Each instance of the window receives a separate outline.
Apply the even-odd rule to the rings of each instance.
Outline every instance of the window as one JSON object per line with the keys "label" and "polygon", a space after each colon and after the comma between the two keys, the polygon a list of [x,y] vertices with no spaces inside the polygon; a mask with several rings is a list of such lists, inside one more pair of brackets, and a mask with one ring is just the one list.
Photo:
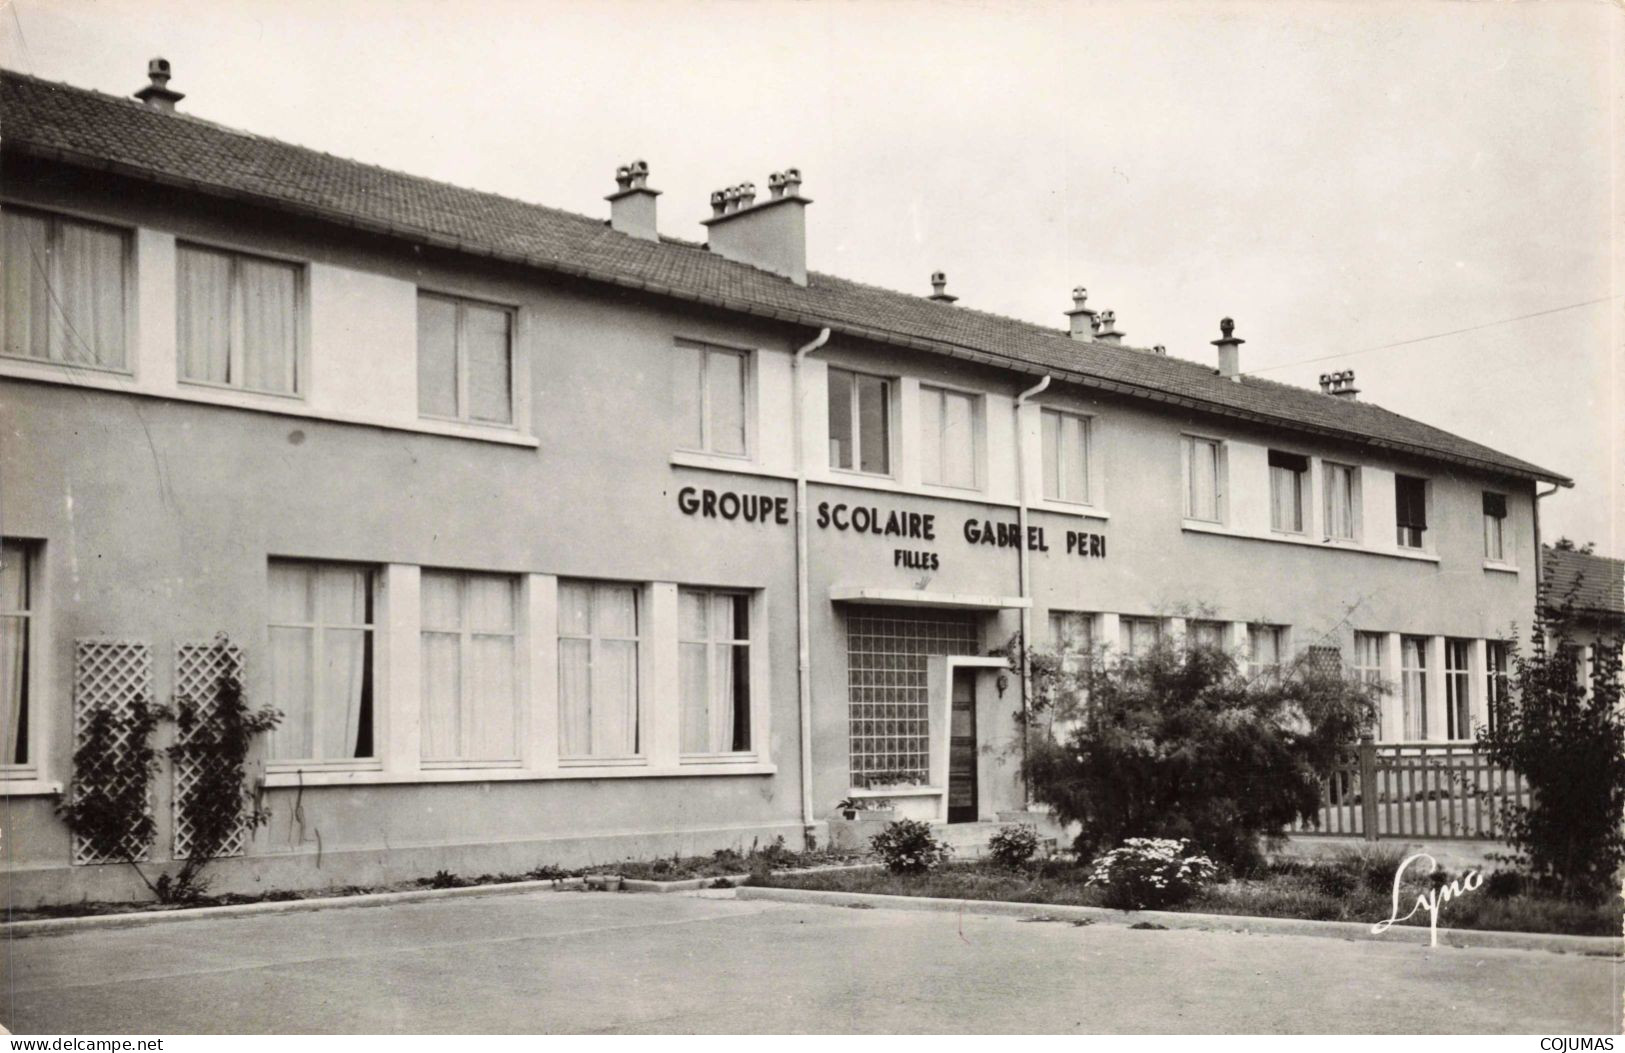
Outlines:
{"label": "window", "polygon": [[746,594],[680,588],[679,593],[680,752],[687,754],[747,753],[751,748],[750,599]]}
{"label": "window", "polygon": [[828,371],[829,460],[831,468],[881,475],[890,475],[890,426],[892,382],[886,379],[831,367]]}
{"label": "window", "polygon": [[1485,558],[1495,562],[1506,562],[1506,529],[1507,509],[1506,496],[1500,493],[1484,492],[1482,498]]}
{"label": "window", "polygon": [[177,334],[181,379],[275,394],[297,394],[301,387],[298,358],[301,285],[299,268],[290,263],[184,244],[177,247]]}
{"label": "window", "polygon": [[1401,669],[1402,735],[1405,740],[1415,741],[1426,739],[1428,732],[1427,709],[1427,641],[1426,637],[1404,636],[1401,640]]}
{"label": "window", "polygon": [[1041,413],[1043,486],[1044,497],[1050,500],[1087,504],[1090,500],[1089,470],[1091,420],[1087,417],[1045,409]]}
{"label": "window", "polygon": [[1184,459],[1186,490],[1185,499],[1185,517],[1210,522],[1221,522],[1220,442],[1186,435],[1184,439]]}
{"label": "window", "polygon": [[1223,650],[1225,646],[1225,623],[1211,620],[1189,620],[1187,624],[1187,641],[1190,646]]}
{"label": "window", "polygon": [[1149,653],[1159,643],[1161,630],[1160,620],[1155,618],[1131,617],[1124,616],[1120,620],[1120,649],[1123,655],[1129,657],[1140,657]]}
{"label": "window", "polygon": [[1358,480],[1357,469],[1348,465],[1326,462],[1324,466],[1324,513],[1326,537],[1331,540],[1354,541],[1358,539],[1359,507]]}
{"label": "window", "polygon": [[1465,740],[1473,737],[1470,706],[1470,644],[1467,640],[1445,640],[1445,658],[1444,673],[1446,698],[1447,738],[1454,740]]}
{"label": "window", "polygon": [[1497,727],[1501,709],[1508,699],[1509,689],[1508,645],[1501,641],[1486,641],[1486,720],[1491,731]]}
{"label": "window", "polygon": [[3,268],[4,354],[12,356],[118,370],[127,369],[126,338],[128,234],[115,228],[57,216],[8,208],[0,213],[0,264]]}
{"label": "window", "polygon": [[36,601],[31,547],[25,542],[8,538],[0,542],[0,716],[5,721],[0,728],[0,769],[33,763],[29,745],[31,717],[29,683],[33,656],[32,621]]}
{"label": "window", "polygon": [[358,566],[271,560],[269,568],[269,640],[273,705],[283,713],[283,721],[271,734],[270,759],[278,761],[344,761],[374,757],[374,569]]}
{"label": "window", "polygon": [[979,487],[980,439],[978,433],[979,397],[945,389],[921,386],[920,393],[922,432],[922,479],[927,484],[973,489]]}
{"label": "window", "polygon": [[1280,672],[1283,654],[1286,648],[1286,628],[1281,626],[1254,624],[1248,626],[1248,654],[1247,669],[1249,677],[1277,677]]}
{"label": "window", "polygon": [[1087,654],[1092,650],[1094,633],[1093,629],[1094,615],[1088,612],[1053,610],[1049,614],[1049,632],[1052,645],[1061,654]]}
{"label": "window", "polygon": [[423,570],[421,580],[421,758],[426,762],[517,761],[519,756],[516,711],[516,586],[513,578],[502,575]]}
{"label": "window", "polygon": [[1308,458],[1300,455],[1270,450],[1268,456],[1271,504],[1271,529],[1280,532],[1305,533],[1305,511],[1307,492]]}
{"label": "window", "polygon": [[561,756],[575,758],[629,757],[639,754],[639,598],[636,586],[606,583],[561,581],[558,586],[558,661]]}
{"label": "window", "polygon": [[509,309],[474,301],[419,292],[418,299],[418,401],[421,416],[493,424],[513,423],[513,366],[512,343],[514,312]]}
{"label": "window", "polygon": [[1386,634],[1356,631],[1354,635],[1354,671],[1357,678],[1362,682],[1373,685],[1379,685],[1383,683]]}
{"label": "window", "polygon": [[733,456],[744,456],[746,452],[746,388],[747,366],[746,353],[679,342],[676,348],[674,386],[679,432],[678,446],[683,449]]}
{"label": "window", "polygon": [[1427,528],[1426,513],[1426,480],[1397,474],[1395,478],[1396,488],[1396,506],[1397,544],[1402,547],[1419,549],[1423,547],[1423,539]]}

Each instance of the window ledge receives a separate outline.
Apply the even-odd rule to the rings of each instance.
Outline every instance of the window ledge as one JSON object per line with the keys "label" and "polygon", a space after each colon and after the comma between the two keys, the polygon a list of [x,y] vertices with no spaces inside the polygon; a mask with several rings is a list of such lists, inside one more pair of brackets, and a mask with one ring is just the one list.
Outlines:
{"label": "window ledge", "polygon": [[670,460],[671,465],[715,471],[769,477],[789,480],[795,478],[789,471],[767,468],[748,458],[739,458],[693,451],[678,450],[671,453]]}
{"label": "window ledge", "polygon": [[777,765],[758,761],[745,763],[691,762],[673,766],[574,767],[549,770],[519,769],[441,769],[400,772],[369,771],[282,773],[267,774],[265,785],[270,789],[321,786],[416,785],[444,783],[553,781],[560,780],[685,777],[717,775],[771,775],[777,772]]}
{"label": "window ledge", "polygon": [[61,795],[63,791],[63,784],[55,781],[25,778],[0,779],[0,796],[8,797]]}
{"label": "window ledge", "polygon": [[850,788],[847,796],[856,799],[886,799],[898,797],[929,796],[942,796],[945,791],[942,787],[925,785],[911,785],[891,788]]}
{"label": "window ledge", "polygon": [[1402,559],[1438,564],[1442,561],[1438,555],[1421,551],[1394,549],[1382,550],[1343,541],[1317,541],[1302,535],[1245,532],[1214,523],[1186,518],[1182,522],[1182,529],[1189,532],[1204,533],[1235,538],[1301,546],[1324,550]]}
{"label": "window ledge", "polygon": [[1111,518],[1110,513],[1096,506],[1055,501],[1044,499],[1039,499],[1028,503],[1029,511],[1037,511],[1105,521]]}
{"label": "window ledge", "polygon": [[531,448],[540,447],[538,439],[501,425],[486,426],[429,420],[415,417],[408,419],[385,418],[328,410],[313,406],[302,397],[246,392],[236,389],[177,382],[174,388],[147,387],[129,375],[114,373],[96,373],[45,363],[0,357],[0,377],[57,384],[78,389],[94,389],[150,398],[250,411],[298,419],[308,419]]}
{"label": "window ledge", "polygon": [[1510,574],[1515,576],[1520,573],[1519,568],[1513,565],[1486,560],[1483,564],[1484,570],[1489,571]]}

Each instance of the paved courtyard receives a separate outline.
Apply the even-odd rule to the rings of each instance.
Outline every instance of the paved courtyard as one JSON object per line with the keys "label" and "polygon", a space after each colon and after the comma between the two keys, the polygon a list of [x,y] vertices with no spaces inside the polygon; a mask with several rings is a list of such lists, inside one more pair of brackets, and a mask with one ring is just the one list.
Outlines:
{"label": "paved courtyard", "polygon": [[23,1033],[360,1032],[1413,1032],[1617,1032],[1621,969],[1609,959],[1539,952],[1455,949],[1303,937],[1128,929],[955,914],[803,906],[700,896],[543,892],[183,923],[12,940],[4,948],[0,1022]]}

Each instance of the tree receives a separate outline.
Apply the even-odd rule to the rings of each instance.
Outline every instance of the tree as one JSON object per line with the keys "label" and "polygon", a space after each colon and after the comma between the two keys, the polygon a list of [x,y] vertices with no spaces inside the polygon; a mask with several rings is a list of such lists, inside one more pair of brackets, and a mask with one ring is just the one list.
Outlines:
{"label": "tree", "polygon": [[1558,538],[1552,545],[1553,550],[1557,551],[1576,552],[1589,555],[1595,552],[1595,542],[1587,542],[1582,545],[1578,545],[1570,538],[1564,536]]}
{"label": "tree", "polygon": [[1552,609],[1543,588],[1526,654],[1516,639],[1510,642],[1512,669],[1508,690],[1496,701],[1490,726],[1479,729],[1479,743],[1494,764],[1519,772],[1530,788],[1528,802],[1503,804],[1507,843],[1514,849],[1514,859],[1536,881],[1567,897],[1588,899],[1617,893],[1620,868],[1625,856],[1625,712],[1621,708],[1621,637],[1603,633],[1594,648],[1589,678],[1580,667],[1582,653],[1571,638],[1575,620],[1573,591]]}
{"label": "tree", "polygon": [[1303,661],[1253,678],[1242,676],[1233,658],[1218,648],[1161,643],[1145,656],[1106,662],[1101,656],[1030,653],[1034,699],[1030,707],[1023,774],[1036,801],[1049,805],[1059,819],[1080,824],[1077,851],[1086,858],[1132,837],[1185,838],[1220,861],[1244,869],[1261,863],[1260,840],[1280,840],[1291,822],[1317,815],[1323,778],[1340,750],[1371,725],[1376,713],[1374,687]]}

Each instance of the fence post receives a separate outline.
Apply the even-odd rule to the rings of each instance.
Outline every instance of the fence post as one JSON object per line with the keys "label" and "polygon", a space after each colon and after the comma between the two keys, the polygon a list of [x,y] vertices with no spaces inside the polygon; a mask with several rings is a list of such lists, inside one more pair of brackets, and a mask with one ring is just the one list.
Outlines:
{"label": "fence post", "polygon": [[1362,735],[1358,749],[1358,763],[1361,792],[1362,831],[1364,840],[1371,842],[1378,841],[1378,813],[1376,755],[1376,748],[1373,737],[1368,733]]}

